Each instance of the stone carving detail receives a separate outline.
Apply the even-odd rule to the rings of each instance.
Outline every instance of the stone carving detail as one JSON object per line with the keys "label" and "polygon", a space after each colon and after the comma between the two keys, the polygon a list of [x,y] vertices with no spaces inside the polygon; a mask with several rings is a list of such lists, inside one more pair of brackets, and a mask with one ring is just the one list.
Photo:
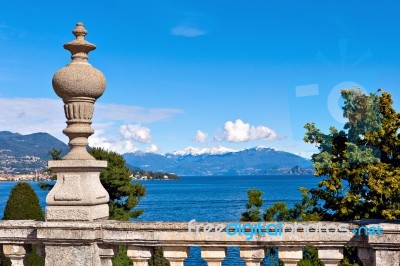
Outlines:
{"label": "stone carving detail", "polygon": [[82,23],[77,23],[76,28],[72,31],[76,39],[64,45],[65,49],[70,51],[72,60],[70,64],[58,71],[54,76],[52,81],[53,87],[58,96],[62,98],[65,104],[64,109],[67,120],[67,127],[62,132],[68,136],[71,150],[63,159],[66,160],[95,160],[87,151],[88,139],[94,132],[91,126],[91,121],[93,114],[95,101],[103,94],[106,84],[105,78],[102,72],[90,65],[88,61],[88,53],[97,47],[84,39],[87,34],[87,32]]}
{"label": "stone carving detail", "polygon": [[67,119],[71,122],[81,122],[85,123],[85,122],[90,124],[90,122],[92,118],[94,109],[93,106],[94,101],[89,98],[85,98],[81,97],[83,98],[78,98],[74,100],[69,101],[69,103],[64,106],[65,115]]}

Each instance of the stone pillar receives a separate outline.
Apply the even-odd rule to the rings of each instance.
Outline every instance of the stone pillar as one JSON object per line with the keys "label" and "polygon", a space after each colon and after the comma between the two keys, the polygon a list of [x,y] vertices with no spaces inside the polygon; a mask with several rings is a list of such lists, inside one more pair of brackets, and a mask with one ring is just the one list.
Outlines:
{"label": "stone pillar", "polygon": [[318,258],[323,262],[325,266],[337,266],[339,262],[343,259],[343,248],[337,248],[331,247],[327,248],[323,247],[325,248],[318,248]]}
{"label": "stone pillar", "polygon": [[226,248],[224,247],[202,247],[201,250],[201,257],[206,261],[208,266],[221,266],[222,261],[226,256]]}
{"label": "stone pillar", "polygon": [[149,247],[143,246],[144,247],[136,246],[128,246],[127,255],[132,261],[134,266],[148,266],[148,260],[152,257],[153,253],[153,247]]}
{"label": "stone pillar", "polygon": [[247,266],[259,266],[262,260],[263,260],[265,256],[265,252],[264,248],[255,247],[255,248],[249,247],[241,247],[240,250],[240,257],[245,261],[246,265]]}
{"label": "stone pillar", "polygon": [[400,250],[375,250],[374,253],[375,257],[374,260],[374,264],[371,264],[375,266],[395,265],[400,265]]}
{"label": "stone pillar", "polygon": [[118,246],[112,245],[100,244],[102,245],[98,245],[99,250],[99,254],[100,258],[101,266],[112,266],[112,260],[114,256],[117,252],[118,248]]}
{"label": "stone pillar", "polygon": [[91,126],[95,100],[103,94],[105,87],[105,79],[102,73],[88,63],[88,53],[97,47],[84,39],[87,33],[82,23],[78,23],[73,33],[77,39],[64,45],[64,49],[70,50],[72,62],[55,73],[52,81],[53,87],[57,95],[63,99],[67,126],[62,132],[69,137],[70,152],[59,161],[49,161],[48,165],[57,175],[57,182],[46,198],[46,221],[90,221],[108,218],[108,207],[109,195],[100,182],[99,174],[107,165],[107,161],[97,161],[87,152],[88,138],[94,132]]}
{"label": "stone pillar", "polygon": [[296,266],[298,262],[302,259],[303,256],[302,247],[279,247],[278,256],[281,261],[284,262],[285,266]]}
{"label": "stone pillar", "polygon": [[188,247],[174,246],[167,246],[165,247],[164,248],[164,252],[163,254],[166,259],[170,262],[170,266],[182,266],[184,265],[184,261],[188,256],[189,252],[189,248]]}
{"label": "stone pillar", "polygon": [[3,244],[3,252],[5,256],[11,260],[12,266],[22,266],[26,265],[25,263],[25,259],[28,252],[28,247],[27,245],[7,244]]}

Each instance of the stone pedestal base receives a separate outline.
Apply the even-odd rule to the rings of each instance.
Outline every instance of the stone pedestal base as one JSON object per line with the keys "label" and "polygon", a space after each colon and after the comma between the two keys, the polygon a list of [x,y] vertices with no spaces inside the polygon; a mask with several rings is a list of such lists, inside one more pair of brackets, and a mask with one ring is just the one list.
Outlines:
{"label": "stone pedestal base", "polygon": [[47,196],[46,201],[47,205],[46,210],[46,221],[90,221],[108,218],[109,212],[108,203],[109,199],[109,195],[100,182],[100,172],[107,167],[107,161],[87,160],[58,160],[56,161],[49,161],[48,165],[57,175],[57,182]]}
{"label": "stone pedestal base", "polygon": [[107,219],[109,215],[109,208],[108,204],[100,204],[102,205],[88,206],[46,206],[46,221],[92,221],[96,220]]}

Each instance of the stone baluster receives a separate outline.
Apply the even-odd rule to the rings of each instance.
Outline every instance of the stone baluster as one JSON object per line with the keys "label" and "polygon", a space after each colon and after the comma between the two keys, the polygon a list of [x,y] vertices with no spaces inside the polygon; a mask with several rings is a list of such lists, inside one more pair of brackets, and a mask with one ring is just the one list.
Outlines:
{"label": "stone baluster", "polygon": [[99,254],[100,258],[101,266],[112,266],[112,260],[114,256],[117,252],[118,248],[118,246],[112,245],[106,245],[100,244],[102,245],[98,245],[99,250]]}
{"label": "stone baluster", "polygon": [[285,266],[296,266],[298,262],[302,259],[303,256],[302,247],[279,247],[278,255],[279,259],[283,262]]}
{"label": "stone baluster", "polygon": [[201,257],[206,261],[208,266],[221,266],[222,261],[226,256],[226,248],[224,247],[202,247],[201,252]]}
{"label": "stone baluster", "polygon": [[145,247],[135,246],[128,246],[127,255],[132,261],[134,266],[148,266],[148,260],[152,257],[154,249],[153,247],[143,246]]}
{"label": "stone baluster", "polygon": [[362,262],[364,266],[373,266],[374,254],[373,250],[368,248],[358,248],[357,250],[357,254],[359,258]]}
{"label": "stone baluster", "polygon": [[28,248],[29,247],[25,245],[7,244],[3,244],[3,252],[5,256],[11,260],[12,266],[22,266],[26,265],[25,263],[25,259],[27,254]]}
{"label": "stone baluster", "polygon": [[170,266],[183,266],[184,264],[184,260],[188,257],[189,253],[189,249],[188,247],[178,246],[166,246],[165,245],[163,254],[166,259],[170,262]]}
{"label": "stone baluster", "polygon": [[256,248],[249,247],[251,248],[245,247],[241,247],[240,250],[240,257],[245,261],[246,265],[247,266],[259,266],[262,260],[263,260],[265,256],[265,252],[263,247],[254,247]]}
{"label": "stone baluster", "polygon": [[324,248],[318,248],[318,258],[323,262],[325,266],[337,266],[340,261],[344,258],[343,253],[343,247],[338,248],[332,247],[327,248],[323,247]]}

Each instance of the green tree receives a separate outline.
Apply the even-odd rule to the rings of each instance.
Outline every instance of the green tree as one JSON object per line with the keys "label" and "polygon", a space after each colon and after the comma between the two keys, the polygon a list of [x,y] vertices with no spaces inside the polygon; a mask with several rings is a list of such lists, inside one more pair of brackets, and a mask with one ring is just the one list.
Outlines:
{"label": "green tree", "polygon": [[145,187],[138,183],[133,184],[131,178],[132,173],[126,165],[124,158],[119,154],[115,152],[105,150],[101,148],[92,148],[89,153],[98,160],[106,160],[108,163],[107,168],[102,171],[100,175],[100,181],[108,192],[110,197],[109,206],[110,209],[109,218],[113,220],[117,220],[128,221],[132,218],[136,218],[143,213],[143,210],[133,210],[139,203],[140,199],[144,196],[146,191]]}
{"label": "green tree", "polygon": [[400,114],[393,109],[393,101],[390,94],[386,92],[371,93],[367,96],[360,89],[355,90],[342,90],[342,96],[344,100],[343,115],[348,120],[342,130],[331,127],[328,134],[324,134],[312,123],[305,124],[306,134],[304,140],[309,143],[315,144],[320,151],[311,157],[316,171],[316,176],[325,177],[315,189],[309,191],[314,203],[312,207],[308,209],[308,213],[314,212],[319,214],[323,220],[338,221],[360,219],[400,219]]}
{"label": "green tree", "polygon": [[255,189],[251,189],[247,190],[248,200],[248,201],[246,205],[246,210],[242,215],[240,220],[244,222],[258,222],[262,220],[260,207],[261,208],[263,204],[263,202],[262,197],[263,193],[262,191]]}
{"label": "green tree", "polygon": [[[44,220],[44,215],[39,203],[39,200],[35,192],[29,184],[23,182],[19,182],[12,190],[7,202],[5,210],[3,220]],[[37,245],[32,245],[31,253],[27,255],[27,265],[36,266],[40,266],[44,265],[44,258],[39,256],[37,253]],[[11,261],[4,257],[3,253],[0,259],[0,265],[6,266],[11,265]]]}
{"label": "green tree", "polygon": [[39,203],[39,200],[36,194],[32,188],[28,183],[20,182],[12,189],[7,202],[5,210],[3,220],[44,220],[44,215]]}
{"label": "green tree", "polygon": [[170,264],[168,260],[163,257],[163,247],[161,246],[157,246],[154,251],[154,255],[149,261],[149,266],[170,266]]}

